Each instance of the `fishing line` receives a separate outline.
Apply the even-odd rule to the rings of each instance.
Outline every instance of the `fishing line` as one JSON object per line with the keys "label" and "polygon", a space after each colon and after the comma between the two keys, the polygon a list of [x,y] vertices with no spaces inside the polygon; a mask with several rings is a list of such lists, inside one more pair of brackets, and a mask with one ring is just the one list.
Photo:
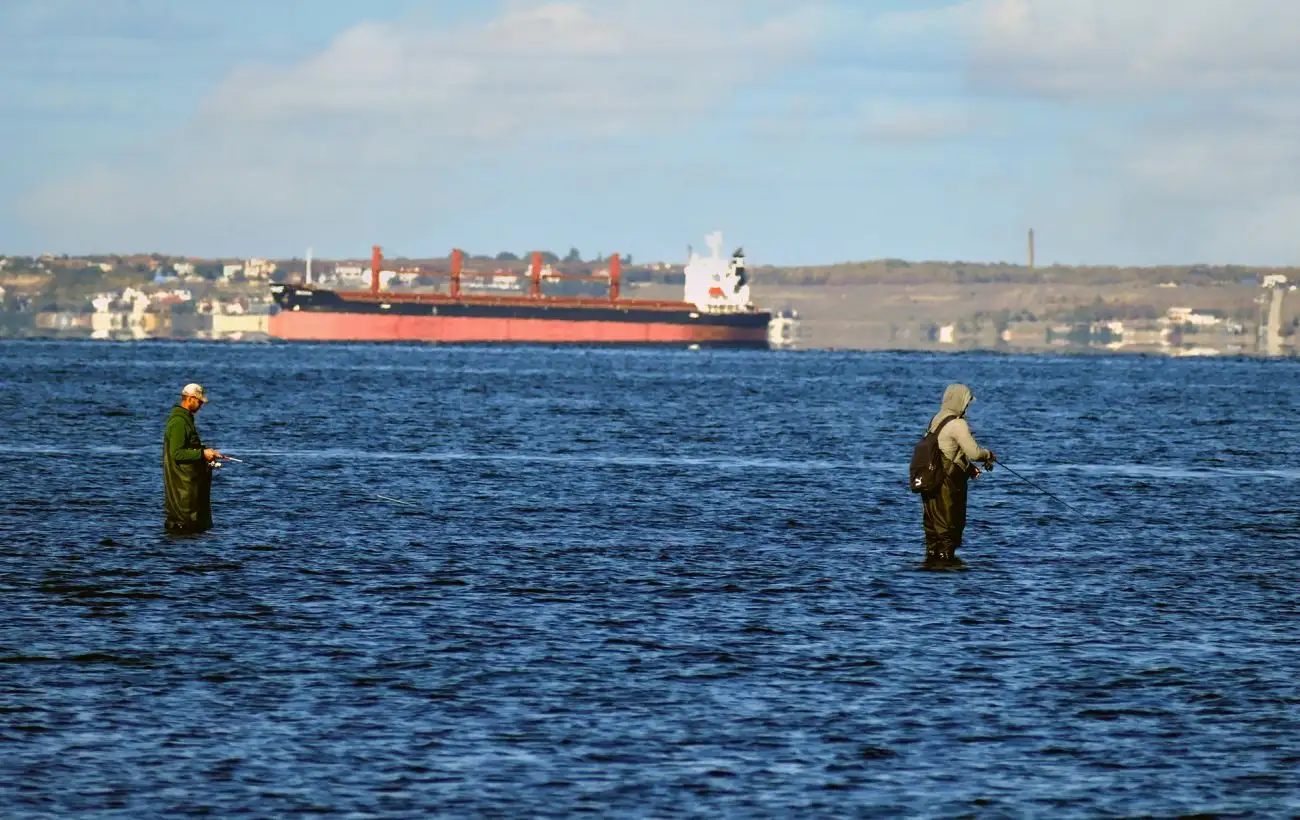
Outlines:
{"label": "fishing line", "polygon": [[[365,495],[374,495],[376,498],[402,505],[420,508],[421,505],[408,501],[377,493],[373,493],[361,490],[352,490],[355,492]],[[225,455],[223,455],[222,460],[245,464],[254,467],[261,467],[265,469],[262,465],[245,461],[241,459]]]}

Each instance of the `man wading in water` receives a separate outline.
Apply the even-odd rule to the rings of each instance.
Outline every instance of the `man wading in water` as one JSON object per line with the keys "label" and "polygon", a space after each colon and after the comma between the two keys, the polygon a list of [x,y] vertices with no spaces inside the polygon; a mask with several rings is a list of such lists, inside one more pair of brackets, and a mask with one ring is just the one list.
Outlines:
{"label": "man wading in water", "polygon": [[202,385],[190,384],[183,388],[180,401],[172,410],[165,427],[163,453],[164,504],[166,516],[165,527],[168,532],[179,534],[204,532],[212,527],[210,492],[213,464],[224,455],[217,450],[203,447],[193,416],[208,401]]}
{"label": "man wading in water", "polygon": [[942,456],[944,477],[937,490],[923,495],[923,518],[926,547],[925,568],[942,568],[963,566],[954,553],[961,546],[967,511],[967,482],[981,474],[973,462],[983,462],[985,469],[991,470],[996,457],[993,452],[980,447],[973,437],[964,415],[974,397],[969,388],[962,384],[951,384],[946,388],[939,412],[931,421],[926,433],[933,432],[946,419],[952,418],[939,432],[937,442]]}

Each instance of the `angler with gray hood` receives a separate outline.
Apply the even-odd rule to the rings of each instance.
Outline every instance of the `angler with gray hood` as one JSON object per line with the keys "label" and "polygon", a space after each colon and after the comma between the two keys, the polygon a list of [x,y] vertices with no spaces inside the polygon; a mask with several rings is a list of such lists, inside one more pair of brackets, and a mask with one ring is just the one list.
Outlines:
{"label": "angler with gray hood", "polygon": [[973,437],[965,415],[975,396],[965,384],[950,384],[945,390],[940,410],[931,421],[926,433],[931,433],[943,424],[936,440],[943,460],[944,478],[936,491],[922,496],[927,565],[949,565],[959,563],[954,553],[961,546],[967,513],[967,482],[981,474],[974,462],[982,462],[987,470],[991,470],[996,457],[992,451],[982,448]]}

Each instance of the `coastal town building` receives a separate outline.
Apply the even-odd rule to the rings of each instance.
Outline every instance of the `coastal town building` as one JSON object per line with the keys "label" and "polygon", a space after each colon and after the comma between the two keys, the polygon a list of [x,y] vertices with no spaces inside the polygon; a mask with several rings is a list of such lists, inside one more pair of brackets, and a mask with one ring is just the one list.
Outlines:
{"label": "coastal town building", "polygon": [[251,280],[267,280],[277,269],[277,265],[269,260],[260,258],[250,258],[245,263],[243,267],[243,272],[246,279]]}

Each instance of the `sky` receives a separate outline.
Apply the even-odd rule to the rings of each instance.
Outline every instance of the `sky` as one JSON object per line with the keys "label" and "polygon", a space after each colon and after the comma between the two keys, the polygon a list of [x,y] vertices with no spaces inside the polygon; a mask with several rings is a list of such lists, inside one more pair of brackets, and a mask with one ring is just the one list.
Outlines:
{"label": "sky", "polygon": [[1028,229],[1035,229],[1038,264],[1097,265],[1207,264],[1294,265],[1300,254],[1300,3],[1267,0],[343,0],[0,0],[0,254],[160,252],[195,256],[364,257],[376,243],[391,257],[547,249],[677,262],[714,229],[745,249],[751,264],[798,265],[885,258],[1023,263]]}

